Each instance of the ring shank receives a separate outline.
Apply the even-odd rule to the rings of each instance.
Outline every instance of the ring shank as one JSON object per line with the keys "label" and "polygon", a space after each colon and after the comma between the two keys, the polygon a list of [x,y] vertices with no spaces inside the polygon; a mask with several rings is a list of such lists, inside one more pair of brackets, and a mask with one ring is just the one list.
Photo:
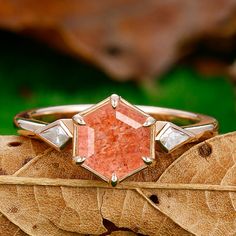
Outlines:
{"label": "ring shank", "polygon": [[[212,134],[216,134],[218,129],[218,122],[213,118],[209,116],[194,113],[180,110],[159,107],[149,106],[136,106],[142,110],[146,113],[152,116],[158,121],[168,121],[178,125],[187,130],[197,135],[206,132],[211,132]],[[82,105],[74,105],[56,106],[31,110],[20,113],[14,117],[14,121],[15,125],[19,128],[30,131],[26,134],[29,134],[34,131],[38,128],[46,124],[54,121],[60,119],[64,119],[71,118],[76,114],[85,110],[92,106],[94,104],[84,104]]]}

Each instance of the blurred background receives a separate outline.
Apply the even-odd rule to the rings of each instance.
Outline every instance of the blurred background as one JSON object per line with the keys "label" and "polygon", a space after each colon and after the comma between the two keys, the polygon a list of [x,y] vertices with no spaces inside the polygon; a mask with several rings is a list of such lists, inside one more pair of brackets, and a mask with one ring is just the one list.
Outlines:
{"label": "blurred background", "polygon": [[0,134],[17,134],[12,122],[15,114],[26,109],[56,105],[87,103],[96,103],[115,92],[134,104],[153,105],[181,109],[211,115],[219,120],[221,133],[230,132],[236,130],[236,101],[235,97],[236,75],[236,0],[201,0],[197,1],[181,0],[153,1],[133,0],[99,1],[53,0],[49,1],[15,0],[0,0],[0,130]]}

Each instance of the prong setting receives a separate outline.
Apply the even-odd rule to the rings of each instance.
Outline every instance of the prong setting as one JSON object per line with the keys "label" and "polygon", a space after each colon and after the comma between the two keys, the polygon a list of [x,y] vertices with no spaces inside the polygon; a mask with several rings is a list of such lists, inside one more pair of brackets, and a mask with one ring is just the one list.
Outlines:
{"label": "prong setting", "polygon": [[113,172],[111,179],[111,184],[114,188],[116,186],[118,182],[118,178],[116,174],[114,173]]}
{"label": "prong setting", "polygon": [[[84,162],[79,158],[77,164],[83,163],[82,167],[92,172],[104,180],[108,182],[111,186],[115,186],[126,178],[148,167],[141,157],[146,156],[155,159],[155,151],[154,147],[155,137],[155,122],[150,122],[149,127],[144,127],[143,123],[151,116],[126,101],[118,95],[113,94],[103,101],[79,113],[77,123],[74,116],[73,145],[73,157],[82,157],[85,156],[88,160]],[[130,138],[129,142],[132,146],[133,154],[125,157],[126,149],[129,154],[130,151],[127,144],[119,141],[118,145],[120,149],[124,149],[124,151],[116,156],[112,155],[109,150],[112,150],[114,143],[112,140],[117,137],[116,132],[119,132],[119,139],[122,140],[126,138],[126,134],[132,134],[132,141]],[[101,139],[107,149],[100,151],[101,145],[100,146]],[[136,142],[136,137],[143,141],[140,143]],[[111,132],[107,132],[109,129],[116,130],[115,133]],[[102,157],[104,161],[98,161]],[[113,163],[111,164],[105,164],[105,159],[107,163]],[[82,117],[85,122],[82,122],[81,115]],[[113,168],[115,164],[117,168]],[[106,153],[105,158],[103,153]],[[82,143],[81,140],[85,140]],[[85,123],[85,125],[80,125]]]}
{"label": "prong setting", "polygon": [[148,127],[155,124],[156,122],[156,121],[153,117],[149,116],[146,120],[143,125],[144,127]]}
{"label": "prong setting", "polygon": [[86,123],[83,118],[80,114],[77,114],[72,117],[72,118],[75,123],[79,125],[86,125]]}
{"label": "prong setting", "polygon": [[81,156],[77,156],[73,158],[73,159],[77,165],[79,165],[83,164],[86,159],[86,157]]}
{"label": "prong setting", "polygon": [[142,157],[143,160],[146,165],[149,165],[153,163],[153,159],[149,157]]}
{"label": "prong setting", "polygon": [[120,96],[119,96],[116,94],[112,94],[110,97],[111,104],[114,109],[116,108],[120,100]]}

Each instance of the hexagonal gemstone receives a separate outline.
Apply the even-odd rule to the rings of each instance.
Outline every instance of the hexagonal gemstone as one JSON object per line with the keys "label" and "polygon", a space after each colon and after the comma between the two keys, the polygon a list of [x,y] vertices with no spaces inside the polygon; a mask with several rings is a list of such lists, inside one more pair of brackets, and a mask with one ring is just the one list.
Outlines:
{"label": "hexagonal gemstone", "polygon": [[96,108],[84,114],[83,117],[86,125],[76,125],[74,134],[76,137],[74,140],[75,149],[74,154],[75,156],[86,157],[86,159],[82,166],[90,170],[105,180],[110,180],[114,172],[120,181],[121,180],[138,171],[146,167],[145,163],[143,162],[142,157],[152,157],[153,150],[152,133],[153,127],[143,127],[143,124],[149,116],[129,105],[122,99],[114,110],[109,100],[100,105]]}

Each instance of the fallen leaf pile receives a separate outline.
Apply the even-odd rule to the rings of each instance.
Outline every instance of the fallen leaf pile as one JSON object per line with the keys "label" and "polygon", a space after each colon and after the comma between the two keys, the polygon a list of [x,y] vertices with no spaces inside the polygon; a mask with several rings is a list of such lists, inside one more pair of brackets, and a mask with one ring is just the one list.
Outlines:
{"label": "fallen leaf pile", "polygon": [[212,38],[210,42],[215,43],[214,39],[218,39],[215,49],[221,47],[221,41],[228,38],[230,39],[236,32],[235,16],[236,6],[236,0],[205,0],[193,1],[185,0],[157,1],[149,0],[145,1],[141,0],[122,0],[112,1],[104,0],[100,1],[52,0],[51,1],[45,0],[38,1],[26,0],[0,0],[0,28],[10,30],[16,32],[30,35],[40,39],[55,47],[60,49],[77,57],[82,58],[95,64],[114,77],[121,79],[128,79],[132,78],[143,79],[157,75],[168,69],[171,65],[191,50],[191,46],[187,46],[190,42],[198,40],[205,37]]}
{"label": "fallen leaf pile", "polygon": [[15,235],[20,236],[32,235],[36,236],[116,235],[236,235],[236,132],[213,138],[198,144],[187,150],[191,144],[172,154],[164,155],[157,153],[158,157],[156,164],[150,168],[146,169],[124,181],[114,188],[99,180],[86,170],[72,163],[70,148],[62,152],[58,152],[38,141],[16,136],[0,136],[0,198],[0,235],[9,236]]}

